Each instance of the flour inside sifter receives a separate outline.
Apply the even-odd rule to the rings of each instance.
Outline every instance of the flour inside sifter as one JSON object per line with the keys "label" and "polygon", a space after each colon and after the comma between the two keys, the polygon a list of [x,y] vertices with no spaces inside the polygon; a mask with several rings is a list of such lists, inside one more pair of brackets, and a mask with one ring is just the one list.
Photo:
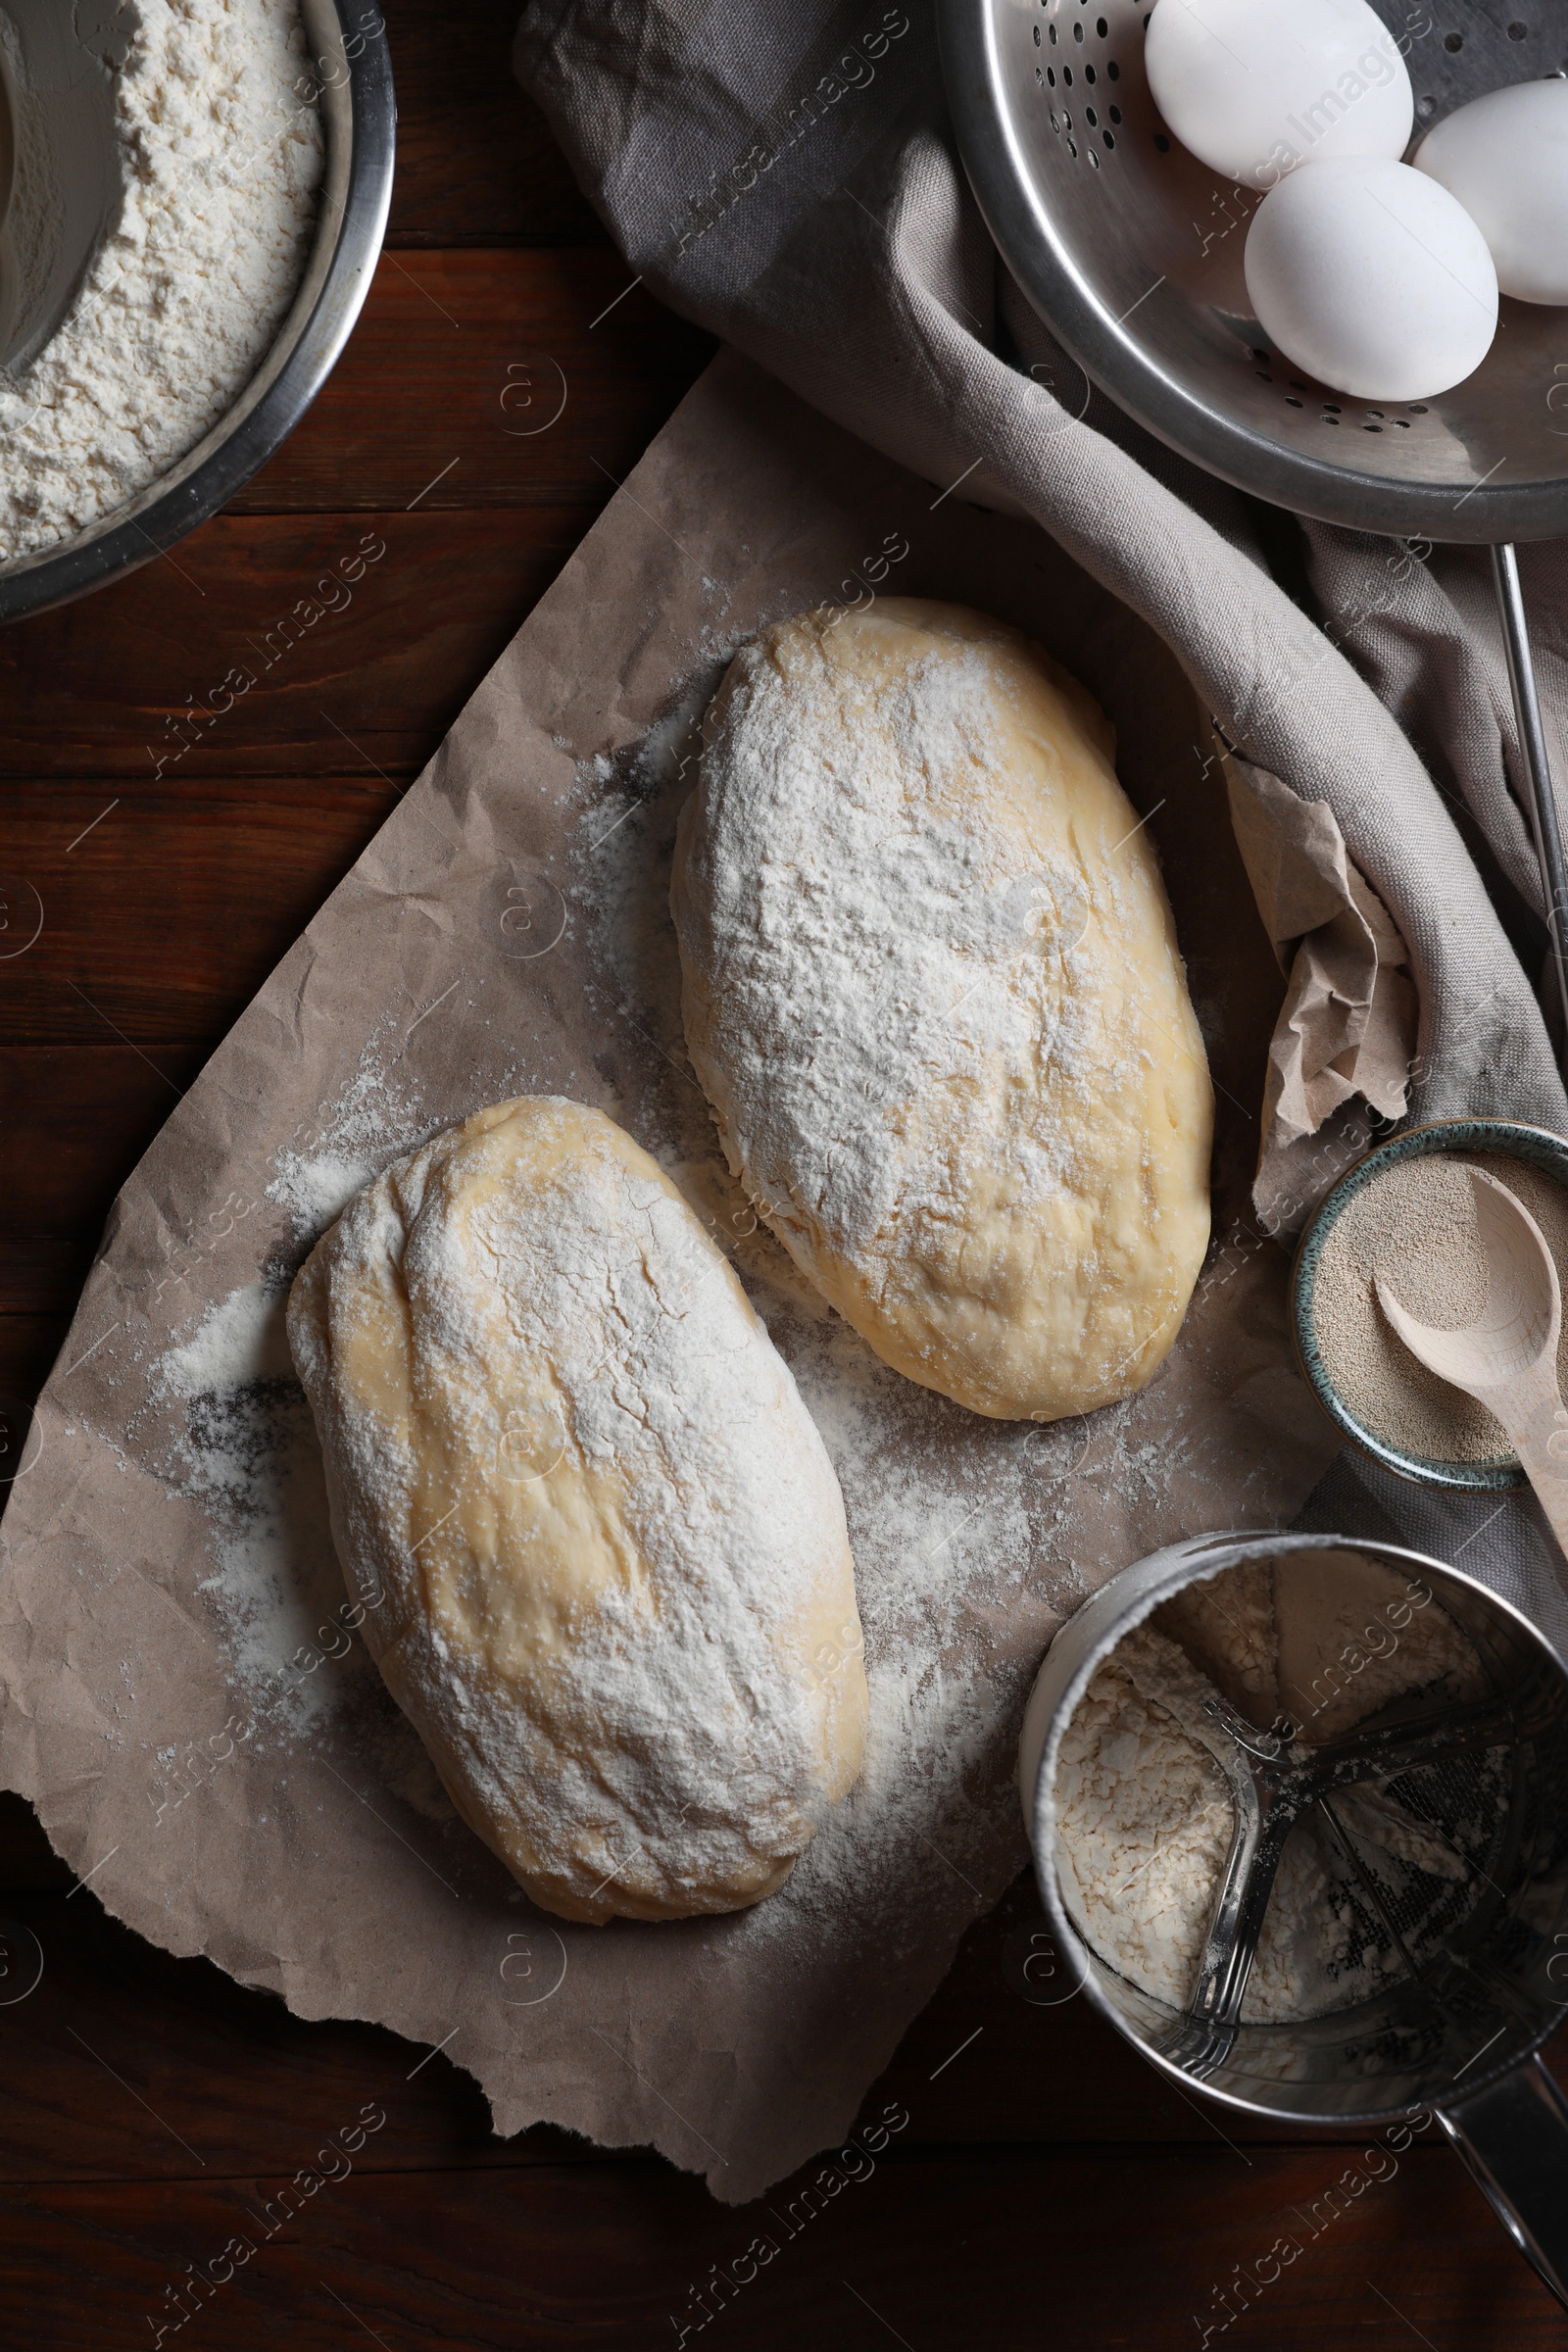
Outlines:
{"label": "flour inside sifter", "polygon": [[[1356,1554],[1324,1550],[1308,1562],[1247,1561],[1185,1591],[1133,1630],[1099,1667],[1063,1737],[1055,1781],[1060,1884],[1068,1911],[1089,1944],[1126,1980],[1178,2012],[1193,2003],[1238,1823],[1233,1785],[1240,1745],[1314,1762],[1386,1722],[1405,1723],[1484,1697],[1488,1686],[1473,1646],[1426,1587]],[[1427,1766],[1389,1775],[1367,1772],[1300,1812],[1280,1855],[1239,2015],[1249,2025],[1313,2018],[1371,1998],[1407,1970],[1411,1949],[1472,1898],[1485,1828],[1504,1800],[1495,1789],[1470,1825],[1448,1783],[1438,1790]],[[1469,1770],[1497,1778],[1495,1760],[1479,1753]]]}

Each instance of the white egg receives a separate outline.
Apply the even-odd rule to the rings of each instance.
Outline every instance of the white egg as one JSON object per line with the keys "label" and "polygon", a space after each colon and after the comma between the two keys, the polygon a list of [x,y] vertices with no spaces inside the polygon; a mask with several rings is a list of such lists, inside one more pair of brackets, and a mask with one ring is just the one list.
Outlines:
{"label": "white egg", "polygon": [[1158,0],[1145,39],[1149,85],[1163,119],[1182,144],[1213,169],[1246,185],[1269,189],[1303,162],[1339,156],[1401,157],[1412,128],[1413,99],[1407,69],[1392,35],[1364,0]]}
{"label": "white egg", "polygon": [[1272,342],[1295,364],[1337,389],[1368,399],[1416,400],[1444,391],[1470,374],[1486,356],[1495,330],[1498,285],[1485,239],[1461,205],[1434,180],[1400,163],[1369,158],[1342,158],[1303,165],[1267,195],[1251,220],[1245,251],[1246,284],[1257,318]]}
{"label": "white egg", "polygon": [[1415,167],[1445,186],[1476,220],[1491,250],[1501,291],[1528,302],[1568,306],[1568,80],[1550,79],[1520,84],[1481,96],[1438,124],[1423,141],[1414,159]]}

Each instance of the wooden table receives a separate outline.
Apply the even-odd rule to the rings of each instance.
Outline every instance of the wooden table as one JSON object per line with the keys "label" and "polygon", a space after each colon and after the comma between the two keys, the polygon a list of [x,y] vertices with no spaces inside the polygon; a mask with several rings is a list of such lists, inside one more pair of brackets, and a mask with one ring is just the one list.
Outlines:
{"label": "wooden table", "polygon": [[[880,2158],[839,2161],[840,2186],[808,2224],[792,2206],[814,2166],[758,2206],[731,2211],[655,2157],[606,2153],[550,2128],[501,2143],[467,2076],[377,2029],[296,2021],[278,2001],[142,1944],[73,1885],[24,1805],[0,1799],[0,1912],[33,1932],[45,1957],[39,1985],[19,2001],[21,1937],[0,1980],[0,2305],[13,2342],[95,2351],[157,2340],[230,2346],[619,2346],[1044,2347],[1366,2344],[1530,2348],[1568,2343],[1568,2322],[1509,2247],[1433,2127],[1404,2151],[1251,2130],[1161,2084],[1084,2006],[1035,2003],[1020,1970],[1038,1904],[1026,1880],[969,1936],[948,1980],[865,2102],[868,2119],[896,2102],[908,2120]],[[208,1053],[354,858],[712,349],[629,281],[508,70],[514,0],[387,0],[402,126],[391,241],[350,349],[305,424],[231,509],[133,577],[70,609],[0,632],[0,868],[37,890],[45,923],[35,947],[0,965],[4,1224],[0,1224],[0,1392],[27,1398],[49,1370],[115,1190]],[[388,2119],[355,2165],[220,2287],[190,2284],[332,2130],[369,2101]],[[220,725],[205,722],[211,689],[366,531],[388,547],[352,601],[292,644]],[[551,361],[564,373],[566,408],[547,432],[519,431],[537,421]],[[778,2248],[760,2267],[746,2251],[760,2234]]]}

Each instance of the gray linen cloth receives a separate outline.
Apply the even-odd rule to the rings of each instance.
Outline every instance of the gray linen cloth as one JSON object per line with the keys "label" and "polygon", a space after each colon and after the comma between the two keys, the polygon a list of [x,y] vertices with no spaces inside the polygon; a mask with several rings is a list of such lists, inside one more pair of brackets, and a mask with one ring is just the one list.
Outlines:
{"label": "gray linen cloth", "polygon": [[[1169,643],[1217,725],[1249,765],[1333,812],[1349,854],[1402,934],[1421,1005],[1408,1106],[1419,1116],[1506,1115],[1568,1131],[1568,1108],[1531,979],[1544,949],[1540,882],[1513,778],[1523,776],[1484,550],[1421,549],[1280,515],[1180,460],[1092,388],[1034,315],[999,259],[967,185],[947,122],[934,22],[924,0],[531,0],[516,36],[515,64],[635,274],[662,301],[737,345],[837,421],[952,494],[1034,519]],[[1465,1560],[1544,1618],[1554,1615],[1553,1551],[1522,1504],[1421,1502],[1419,1534],[1393,1482],[1380,1482],[1374,1516]],[[1561,774],[1568,734],[1568,567],[1556,544],[1520,551],[1551,747]],[[1362,1488],[1335,1487],[1348,1515]],[[1344,1161],[1323,1157],[1320,1191]]]}
{"label": "gray linen cloth", "polygon": [[[1443,550],[1412,564],[1387,539],[1294,522],[1322,627],[1274,581],[1264,554],[1271,514],[1168,452],[1091,389],[1054,344],[1001,264],[968,189],[947,126],[933,22],[919,0],[811,0],[770,8],[740,0],[533,0],[518,31],[515,62],[629,264],[660,298],[741,347],[838,421],[945,489],[1033,518],[1166,638],[1232,744],[1304,799],[1329,804],[1352,856],[1406,940],[1423,1011],[1413,1106],[1427,1116],[1497,1112],[1563,1126],[1568,1110],[1533,992],[1508,935],[1539,962],[1541,891],[1511,775],[1520,773],[1508,689],[1481,551]],[[1556,544],[1521,554],[1554,749],[1562,760],[1568,571]]]}

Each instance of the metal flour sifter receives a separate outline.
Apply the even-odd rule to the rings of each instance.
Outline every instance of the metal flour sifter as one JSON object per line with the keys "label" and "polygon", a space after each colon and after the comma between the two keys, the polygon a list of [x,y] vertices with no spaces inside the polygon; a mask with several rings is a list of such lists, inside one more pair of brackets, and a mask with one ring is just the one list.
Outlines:
{"label": "metal flour sifter", "polygon": [[[1370,405],[1310,378],[1270,348],[1247,297],[1242,256],[1252,198],[1198,162],[1163,129],[1142,66],[1148,0],[938,0],[945,79],[960,152],[982,213],[1012,274],[1061,345],[1116,402],[1173,449],[1246,492],[1315,518],[1359,530],[1490,547],[1551,938],[1555,997],[1568,1039],[1568,868],[1551,782],[1513,543],[1568,535],[1568,313],[1504,299],[1497,336],[1483,367],[1455,388],[1422,403]],[[1568,24],[1557,0],[1371,0],[1405,51],[1416,97],[1416,138],[1458,106],[1496,87],[1568,70]]]}
{"label": "metal flour sifter", "polygon": [[[1250,2115],[1301,2125],[1371,2125],[1431,2109],[1526,2257],[1568,2305],[1568,2104],[1536,2053],[1568,2009],[1568,1673],[1543,1635],[1477,1580],[1413,1551],[1345,1537],[1237,1534],[1187,1540],[1139,1562],[1104,1585],[1056,1634],[1030,1697],[1020,1746],[1020,1790],[1043,1899],[1070,1979],[1159,2071]],[[1153,1996],[1090,1942],[1067,1890],[1076,1885],[1061,1775],[1064,1735],[1099,1669],[1145,1622],[1189,1645],[1193,1598],[1214,1609],[1242,1569],[1268,1579],[1277,1650],[1274,1671],[1296,1719],[1259,1724],[1220,1689],[1185,1730],[1208,1749],[1231,1788],[1234,1827],[1185,2007]],[[1255,2023],[1246,1991],[1288,1838],[1304,1830],[1328,1841],[1344,1956],[1323,1980],[1329,2004]],[[1467,1653],[1463,1685],[1422,1687],[1421,1675],[1357,1721],[1359,1664],[1409,1640],[1412,1596]],[[1377,1972],[1356,1968],[1375,1947]]]}

